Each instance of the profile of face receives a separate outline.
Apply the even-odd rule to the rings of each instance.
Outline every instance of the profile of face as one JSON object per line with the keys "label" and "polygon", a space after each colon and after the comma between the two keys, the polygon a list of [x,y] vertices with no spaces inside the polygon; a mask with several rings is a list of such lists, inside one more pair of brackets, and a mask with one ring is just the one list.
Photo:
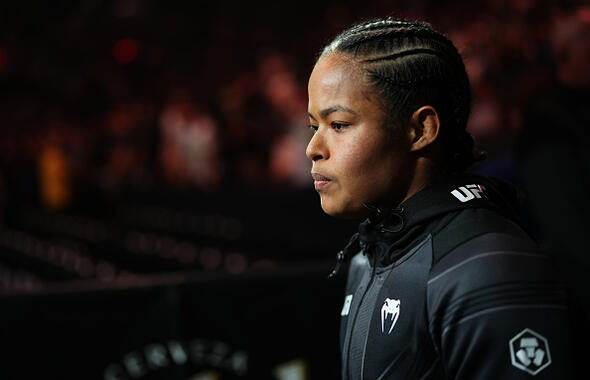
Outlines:
{"label": "profile of face", "polygon": [[414,163],[410,153],[410,137],[403,132],[394,136],[386,130],[387,119],[383,106],[379,101],[372,86],[361,69],[340,53],[329,53],[317,62],[309,79],[308,90],[309,101],[308,110],[311,126],[315,131],[307,147],[306,155],[312,162],[312,172],[315,188],[320,195],[322,209],[329,215],[347,218],[358,218],[366,216],[368,210],[362,203],[378,206],[396,206],[405,199]]}

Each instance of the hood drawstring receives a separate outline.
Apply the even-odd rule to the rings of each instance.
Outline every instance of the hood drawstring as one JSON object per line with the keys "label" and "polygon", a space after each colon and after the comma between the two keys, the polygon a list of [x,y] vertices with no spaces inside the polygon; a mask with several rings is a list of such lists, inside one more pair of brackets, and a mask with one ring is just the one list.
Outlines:
{"label": "hood drawstring", "polygon": [[354,244],[358,242],[359,238],[359,234],[355,233],[351,238],[346,246],[342,250],[337,253],[337,261],[335,266],[331,273],[328,276],[329,279],[335,277],[338,273],[342,264],[345,262],[347,257],[350,253],[351,248]]}
{"label": "hood drawstring", "polygon": [[383,212],[380,208],[371,204],[366,203],[362,203],[363,207],[364,207],[370,211],[371,211],[371,215],[366,219],[369,224],[373,224],[374,223],[382,218]]}
{"label": "hood drawstring", "polygon": [[[382,222],[383,218],[394,216],[399,218],[398,227],[394,230],[388,229],[382,226],[381,225],[380,232],[383,233],[387,232],[390,233],[396,233],[401,231],[404,227],[404,221],[402,214],[404,211],[403,207],[394,209],[389,213],[387,213],[373,205],[363,203],[363,206],[370,210],[373,214],[366,219],[367,225],[373,226]],[[327,277],[332,278],[337,275],[342,265],[346,260],[349,255],[353,245],[360,243],[359,248],[362,247],[366,248],[360,241],[359,232],[356,232],[351,238],[345,247],[337,253],[337,261],[335,266],[331,273]]]}
{"label": "hood drawstring", "polygon": [[405,225],[405,220],[403,216],[405,211],[403,206],[398,208],[394,209],[387,215],[387,218],[391,219],[394,217],[398,219],[394,224],[390,219],[388,224],[396,225],[396,227],[392,229],[391,228],[387,228],[383,226],[380,229],[381,232],[395,233],[399,233],[404,229]]}

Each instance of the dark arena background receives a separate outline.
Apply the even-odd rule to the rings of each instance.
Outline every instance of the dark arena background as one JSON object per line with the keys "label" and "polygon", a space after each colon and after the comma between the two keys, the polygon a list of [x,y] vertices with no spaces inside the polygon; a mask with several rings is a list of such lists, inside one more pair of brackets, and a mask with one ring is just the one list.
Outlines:
{"label": "dark arena background", "polygon": [[[519,166],[528,117],[529,102],[560,82],[560,26],[590,24],[590,8],[579,1],[506,0],[444,1],[425,0],[313,1],[226,1],[84,0],[80,1],[5,1],[0,6],[0,379],[205,380],[236,379],[335,379],[339,377],[338,324],[343,298],[343,279],[327,280],[337,253],[356,229],[356,222],[334,219],[323,214],[309,172],[311,166],[303,152],[311,134],[307,126],[307,80],[319,50],[342,29],[361,20],[388,15],[426,20],[448,35],[463,53],[473,89],[473,111],[468,128],[489,157],[473,171],[500,177],[526,189],[527,182]],[[541,242],[547,241],[532,207],[523,215]],[[570,57],[582,40],[567,39]],[[589,55],[575,60],[588,70]]]}

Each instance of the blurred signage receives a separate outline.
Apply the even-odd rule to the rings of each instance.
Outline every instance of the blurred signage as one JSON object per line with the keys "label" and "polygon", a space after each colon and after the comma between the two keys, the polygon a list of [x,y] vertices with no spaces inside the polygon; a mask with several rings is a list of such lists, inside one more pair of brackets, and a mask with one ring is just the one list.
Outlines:
{"label": "blurred signage", "polygon": [[[214,368],[240,377],[248,375],[248,353],[243,350],[233,347],[227,342],[202,339],[195,339],[189,342],[183,342],[175,340],[171,340],[165,343],[155,343],[144,346],[129,352],[118,362],[109,364],[104,371],[104,380],[118,380],[139,379],[143,378],[151,372],[173,366],[182,366],[190,363],[199,368]],[[200,375],[203,379],[207,376],[212,376],[210,371],[209,375]]]}

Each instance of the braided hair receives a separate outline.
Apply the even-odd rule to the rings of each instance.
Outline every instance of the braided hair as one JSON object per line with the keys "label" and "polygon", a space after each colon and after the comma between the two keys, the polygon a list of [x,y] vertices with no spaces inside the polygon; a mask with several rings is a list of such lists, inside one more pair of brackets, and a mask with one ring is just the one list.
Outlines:
{"label": "braided hair", "polygon": [[437,110],[442,126],[440,134],[443,144],[444,163],[451,172],[463,172],[475,162],[484,158],[483,153],[475,151],[473,137],[465,130],[471,107],[470,85],[462,58],[453,43],[446,37],[432,28],[429,23],[407,20],[397,20],[388,18],[371,21],[356,25],[344,31],[325,47],[320,58],[333,52],[345,54],[362,67],[383,101],[394,132],[399,132],[402,126],[407,125],[414,111],[424,105],[431,105]]}

